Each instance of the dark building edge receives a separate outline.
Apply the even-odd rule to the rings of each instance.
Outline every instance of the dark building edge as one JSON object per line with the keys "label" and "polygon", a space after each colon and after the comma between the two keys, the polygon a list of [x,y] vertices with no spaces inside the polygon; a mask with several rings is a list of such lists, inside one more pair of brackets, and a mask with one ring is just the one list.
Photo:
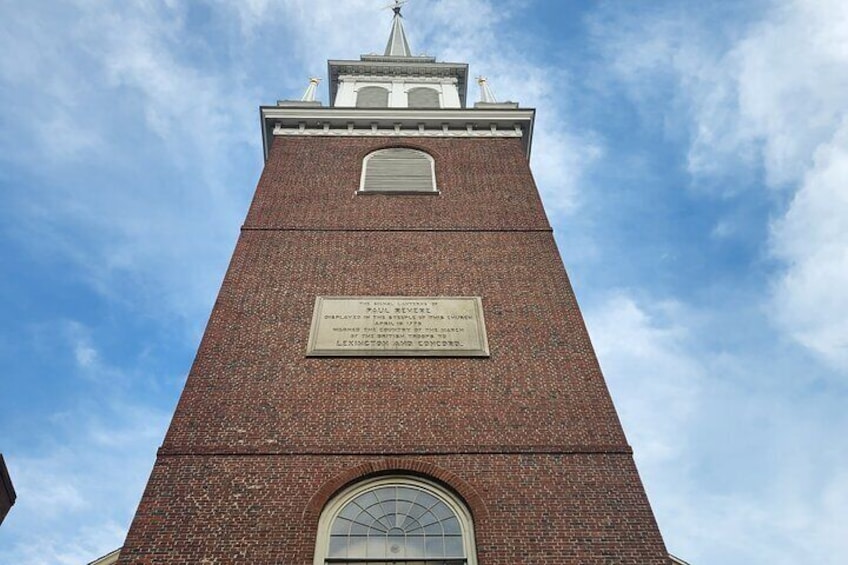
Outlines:
{"label": "dark building edge", "polygon": [[2,523],[11,508],[15,503],[17,497],[7,468],[2,454],[0,454],[0,488],[0,515],[0,525]]}

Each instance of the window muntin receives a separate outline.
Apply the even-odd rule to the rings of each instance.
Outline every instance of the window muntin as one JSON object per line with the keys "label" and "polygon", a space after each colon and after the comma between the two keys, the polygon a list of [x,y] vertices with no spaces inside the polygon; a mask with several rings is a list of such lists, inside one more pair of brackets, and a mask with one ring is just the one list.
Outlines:
{"label": "window muntin", "polygon": [[428,481],[406,477],[388,477],[352,487],[330,502],[322,515],[319,525],[319,540],[316,549],[315,565],[344,565],[348,564],[387,565],[402,563],[406,565],[474,565],[473,531],[470,516],[464,506],[454,496]]}
{"label": "window muntin", "polygon": [[439,92],[431,88],[425,87],[416,87],[418,88],[413,88],[408,91],[408,106],[411,108],[440,108],[440,101]]}
{"label": "window muntin", "polygon": [[356,108],[387,108],[389,104],[389,91],[385,88],[377,86],[368,86],[359,89],[357,93]]}
{"label": "window muntin", "polygon": [[436,192],[434,159],[422,151],[405,148],[389,148],[375,151],[367,156],[364,160],[360,191],[365,192]]}

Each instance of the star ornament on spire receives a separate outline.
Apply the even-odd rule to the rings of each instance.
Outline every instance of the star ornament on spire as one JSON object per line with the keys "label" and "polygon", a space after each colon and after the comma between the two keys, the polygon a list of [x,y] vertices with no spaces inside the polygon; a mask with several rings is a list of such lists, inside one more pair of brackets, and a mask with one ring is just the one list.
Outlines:
{"label": "star ornament on spire", "polygon": [[387,56],[411,57],[412,53],[403,26],[402,21],[401,8],[410,0],[395,0],[393,4],[387,6],[383,9],[391,8],[394,12],[392,24],[392,29],[384,55]]}
{"label": "star ornament on spire", "polygon": [[388,8],[392,8],[395,14],[403,18],[401,11],[402,7],[410,0],[394,0],[393,4],[388,5],[384,7],[384,9]]}

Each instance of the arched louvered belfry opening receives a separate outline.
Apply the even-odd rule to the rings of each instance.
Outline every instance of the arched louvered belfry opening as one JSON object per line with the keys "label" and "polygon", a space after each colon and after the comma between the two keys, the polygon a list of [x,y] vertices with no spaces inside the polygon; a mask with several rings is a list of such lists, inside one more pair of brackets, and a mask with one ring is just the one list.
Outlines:
{"label": "arched louvered belfry opening", "polygon": [[394,147],[375,151],[364,157],[360,188],[360,192],[395,192],[418,193],[437,193],[435,174],[435,161],[430,155],[422,151],[409,148]]}
{"label": "arched louvered belfry opening", "polygon": [[408,106],[411,108],[440,108],[440,101],[439,92],[434,89],[427,87],[417,87],[409,90],[407,94],[408,96]]}
{"label": "arched louvered belfry opening", "polygon": [[433,482],[411,476],[387,476],[362,482],[345,489],[328,503],[320,517],[314,565],[477,565],[472,518],[464,503],[452,493]]}
{"label": "arched louvered belfry opening", "polygon": [[357,93],[356,108],[387,108],[389,100],[389,91],[385,88],[377,86],[367,86],[359,89]]}

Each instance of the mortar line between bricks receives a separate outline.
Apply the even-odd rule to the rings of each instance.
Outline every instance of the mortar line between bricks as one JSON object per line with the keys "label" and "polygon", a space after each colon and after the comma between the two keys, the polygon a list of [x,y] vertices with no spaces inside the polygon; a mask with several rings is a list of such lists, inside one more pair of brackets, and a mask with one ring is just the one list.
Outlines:
{"label": "mortar line between bricks", "polygon": [[310,228],[288,227],[264,227],[242,226],[240,231],[297,232],[414,232],[418,232],[433,233],[437,232],[458,233],[553,233],[553,228],[523,228],[501,229],[475,228]]}
{"label": "mortar line between bricks", "polygon": [[458,455],[633,455],[633,450],[629,445],[619,447],[599,447],[581,448],[521,450],[429,450],[425,452],[419,451],[325,451],[319,450],[263,451],[243,452],[233,451],[173,451],[160,448],[156,454],[160,457],[184,457],[188,456],[203,457],[243,457],[288,456],[324,457],[328,456],[341,457],[361,456],[370,457],[436,457]]}

